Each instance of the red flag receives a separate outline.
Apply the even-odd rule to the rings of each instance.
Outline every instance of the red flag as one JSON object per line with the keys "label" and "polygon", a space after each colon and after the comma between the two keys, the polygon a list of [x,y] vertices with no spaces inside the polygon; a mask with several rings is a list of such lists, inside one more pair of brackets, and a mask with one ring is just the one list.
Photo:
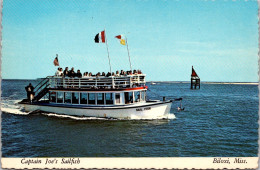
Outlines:
{"label": "red flag", "polygon": [[100,42],[105,43],[105,31],[103,31],[101,32],[96,35],[94,39],[95,43],[102,43]]}
{"label": "red flag", "polygon": [[122,36],[120,35],[116,36],[115,37],[115,38],[122,39]]}
{"label": "red flag", "polygon": [[195,76],[198,77],[198,76],[194,69],[193,70],[193,65],[192,68],[192,72],[191,76]]}
{"label": "red flag", "polygon": [[53,62],[55,66],[59,66],[59,64],[58,57],[56,57]]}
{"label": "red flag", "polygon": [[126,44],[126,40],[122,38],[124,37],[122,35],[118,35],[114,37],[118,39],[119,39],[121,44],[124,45]]}
{"label": "red flag", "polygon": [[101,37],[102,43],[105,43],[105,31],[102,31],[101,33]]}

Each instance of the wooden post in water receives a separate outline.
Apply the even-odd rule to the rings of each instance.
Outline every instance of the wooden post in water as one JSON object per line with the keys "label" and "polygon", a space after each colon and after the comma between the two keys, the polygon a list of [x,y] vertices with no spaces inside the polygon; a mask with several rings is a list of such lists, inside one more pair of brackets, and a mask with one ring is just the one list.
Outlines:
{"label": "wooden post in water", "polygon": [[199,77],[193,68],[193,65],[192,67],[191,82],[191,89],[197,89],[197,86],[199,90],[200,88],[200,78]]}

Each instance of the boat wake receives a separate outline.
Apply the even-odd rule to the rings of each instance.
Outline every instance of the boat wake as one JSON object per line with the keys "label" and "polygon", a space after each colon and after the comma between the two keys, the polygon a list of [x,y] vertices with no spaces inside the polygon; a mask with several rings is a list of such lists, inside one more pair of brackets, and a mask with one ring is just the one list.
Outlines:
{"label": "boat wake", "polygon": [[30,113],[22,111],[23,110],[11,108],[6,108],[2,107],[1,110],[2,112],[14,114],[21,115],[29,115]]}
{"label": "boat wake", "polygon": [[[5,100],[7,101],[2,101],[1,107],[1,111],[6,113],[18,115],[25,115],[36,114],[34,113],[40,114],[51,117],[55,117],[60,118],[78,120],[127,120],[125,119],[108,118],[92,117],[84,117],[67,115],[61,114],[51,113],[39,111],[38,110],[33,112],[26,112],[23,107],[17,104],[20,100]],[[176,118],[174,114],[173,113],[169,113],[169,114],[159,118],[152,118],[142,119],[138,117],[131,117],[131,119],[126,119],[129,120],[143,120],[168,119],[174,119]]]}
{"label": "boat wake", "polygon": [[20,100],[7,100],[9,101],[2,100],[1,107],[1,111],[7,113],[15,114],[20,115],[27,115],[31,114],[29,112],[25,112],[23,108],[17,104]]}
{"label": "boat wake", "polygon": [[173,113],[169,113],[166,117],[165,119],[175,119],[176,117]]}
{"label": "boat wake", "polygon": [[77,116],[65,115],[53,113],[43,113],[43,112],[40,114],[52,117],[65,118],[67,118],[77,120],[117,120],[115,119],[102,118],[94,117],[81,117]]}

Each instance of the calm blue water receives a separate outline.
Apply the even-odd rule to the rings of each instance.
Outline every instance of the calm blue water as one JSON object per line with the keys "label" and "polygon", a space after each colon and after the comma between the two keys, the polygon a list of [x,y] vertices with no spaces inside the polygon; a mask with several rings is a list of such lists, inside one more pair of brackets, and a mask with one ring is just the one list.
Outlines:
{"label": "calm blue water", "polygon": [[180,102],[173,103],[171,113],[174,113],[176,118],[169,120],[133,120],[129,121],[125,120],[77,120],[69,118],[64,118],[48,115],[39,114],[33,115],[26,115],[15,103],[26,96],[24,88],[30,81],[12,80],[3,80],[2,83],[2,153],[3,157],[212,157],[220,156],[224,157],[243,156],[248,157],[257,156],[258,144],[258,87],[255,85],[235,85],[213,84],[202,84],[200,90],[189,90],[190,85],[185,83],[158,83],[154,85],[147,84],[149,88],[148,95],[151,99],[159,99],[155,93],[159,93],[160,99],[165,95],[169,99],[183,97],[183,104],[186,111],[176,112]]}

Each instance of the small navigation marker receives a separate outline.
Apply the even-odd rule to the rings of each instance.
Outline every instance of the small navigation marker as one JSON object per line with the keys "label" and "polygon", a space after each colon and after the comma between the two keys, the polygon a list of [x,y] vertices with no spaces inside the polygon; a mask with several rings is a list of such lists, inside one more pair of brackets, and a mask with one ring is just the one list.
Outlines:
{"label": "small navigation marker", "polygon": [[191,89],[197,89],[197,86],[199,90],[200,88],[200,79],[196,72],[195,71],[193,67],[192,65],[191,83]]}

